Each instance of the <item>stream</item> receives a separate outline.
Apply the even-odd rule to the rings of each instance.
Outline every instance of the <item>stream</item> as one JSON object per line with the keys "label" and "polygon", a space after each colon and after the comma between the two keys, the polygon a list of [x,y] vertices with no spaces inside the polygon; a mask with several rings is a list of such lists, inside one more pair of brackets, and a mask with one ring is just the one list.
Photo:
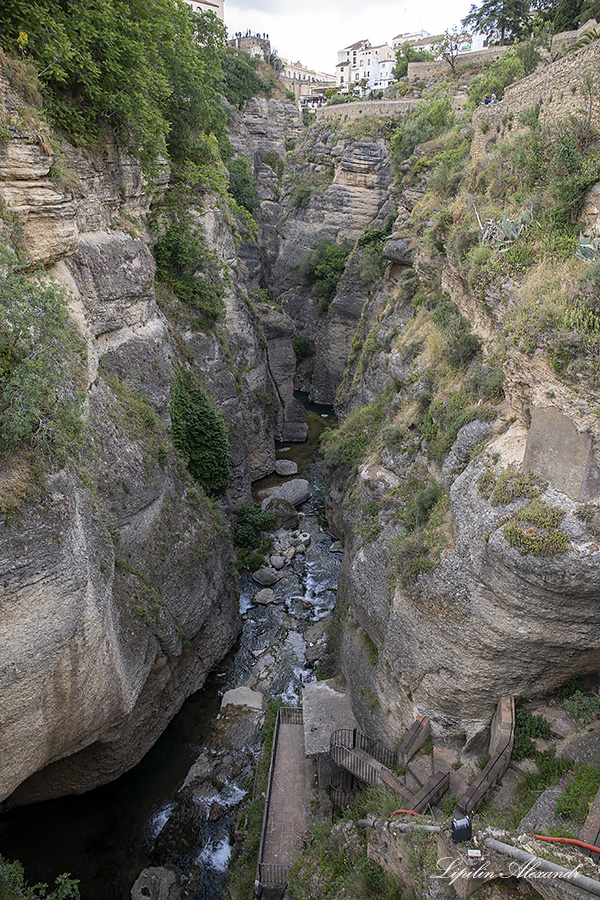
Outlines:
{"label": "stream", "polygon": [[[80,796],[67,797],[13,810],[0,817],[0,853],[8,859],[21,859],[29,883],[53,883],[57,875],[66,871],[79,880],[82,900],[129,900],[133,883],[144,868],[166,861],[180,873],[195,870],[188,895],[199,900],[218,900],[231,851],[231,832],[238,804],[246,796],[250,763],[256,756],[259,741],[245,737],[239,756],[228,754],[222,780],[207,785],[206,798],[194,796],[194,816],[184,818],[177,795],[192,765],[201,757],[220,759],[214,740],[214,725],[223,691],[245,685],[270,699],[279,696],[292,705],[300,699],[301,682],[315,679],[314,668],[306,658],[307,645],[313,649],[308,658],[313,662],[324,642],[324,625],[334,606],[341,554],[329,552],[333,539],[326,530],[327,481],[317,449],[322,429],[335,422],[329,408],[312,406],[301,396],[310,429],[306,443],[278,447],[278,457],[297,462],[299,477],[308,479],[314,495],[301,508],[300,530],[312,536],[305,554],[296,556],[275,588],[285,602],[261,606],[250,602],[260,588],[248,574],[240,577],[240,605],[244,628],[235,649],[208,678],[205,687],[189,699],[148,754],[134,769],[107,785]],[[260,499],[268,489],[289,479],[274,475],[254,484],[255,499]],[[219,812],[212,822],[214,803]]]}

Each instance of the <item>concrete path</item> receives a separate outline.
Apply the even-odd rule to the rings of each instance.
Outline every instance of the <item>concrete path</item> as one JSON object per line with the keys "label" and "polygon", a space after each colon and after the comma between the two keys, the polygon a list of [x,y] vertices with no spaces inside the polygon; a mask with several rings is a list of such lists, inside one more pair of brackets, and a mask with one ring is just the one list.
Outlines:
{"label": "concrete path", "polygon": [[300,839],[307,825],[306,814],[306,773],[304,739],[304,729],[302,724],[285,724],[280,724],[277,752],[270,803],[267,820],[262,860],[262,867],[271,865],[288,866],[293,862],[300,845]]}

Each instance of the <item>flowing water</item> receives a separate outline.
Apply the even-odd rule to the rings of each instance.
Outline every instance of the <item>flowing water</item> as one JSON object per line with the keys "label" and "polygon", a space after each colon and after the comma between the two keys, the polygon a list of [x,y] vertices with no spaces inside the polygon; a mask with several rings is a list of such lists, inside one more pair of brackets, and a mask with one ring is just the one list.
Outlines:
{"label": "flowing water", "polygon": [[[312,535],[306,556],[297,556],[276,588],[285,603],[268,606],[253,606],[250,600],[259,588],[248,575],[240,579],[240,608],[244,617],[243,631],[237,646],[201,691],[189,698],[154,747],[133,770],[112,783],[81,796],[63,798],[12,811],[0,817],[0,853],[7,858],[22,860],[28,881],[52,883],[59,873],[66,872],[79,879],[82,900],[128,900],[133,883],[142,869],[153,863],[153,850],[174,809],[177,792],[201,749],[210,741],[223,690],[244,685],[273,697],[281,695],[288,704],[299,699],[301,682],[315,677],[305,658],[307,631],[329,615],[334,605],[340,556],[329,552],[332,539],[325,530],[326,480],[317,449],[322,429],[335,422],[330,409],[312,406],[300,398],[306,407],[309,435],[306,443],[280,446],[278,456],[298,462],[298,477],[308,478],[314,495],[302,508],[301,530]],[[195,826],[193,846],[188,848],[186,865],[195,864],[203,873],[193,895],[198,900],[218,900],[231,850],[230,835],[237,805],[245,793],[235,781],[225,784],[216,798],[226,813],[213,823],[201,816]],[[272,476],[255,485],[255,496],[288,479]]]}

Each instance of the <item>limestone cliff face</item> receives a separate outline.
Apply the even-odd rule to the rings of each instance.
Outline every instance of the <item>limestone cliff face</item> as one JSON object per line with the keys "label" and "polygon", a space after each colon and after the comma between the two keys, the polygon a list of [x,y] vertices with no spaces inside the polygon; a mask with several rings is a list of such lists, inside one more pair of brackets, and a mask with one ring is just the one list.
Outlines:
{"label": "limestone cliff face", "polygon": [[[233,476],[229,499],[233,506],[250,501],[250,481],[274,470],[274,439],[303,439],[306,427],[292,395],[294,361],[291,321],[282,313],[249,304],[245,288],[246,270],[238,263],[233,231],[221,208],[205,196],[203,215],[207,243],[231,270],[225,313],[213,333],[180,329],[159,312],[154,291],[154,262],[149,247],[147,186],[136,162],[108,141],[103,151],[79,150],[64,141],[56,157],[45,134],[26,129],[15,112],[20,102],[3,79],[0,89],[11,138],[0,146],[0,194],[31,265],[42,265],[69,290],[71,312],[87,344],[88,356],[85,449],[76,467],[46,476],[38,495],[24,502],[3,525],[0,543],[2,656],[1,660],[0,801],[16,804],[88,789],[118,776],[141,759],[189,694],[200,688],[211,668],[225,655],[239,632],[240,621],[227,525],[197,490],[172,447],[169,434],[170,385],[177,365],[192,365],[222,411],[231,435]],[[13,462],[4,465],[0,480],[17,476]],[[158,197],[166,189],[169,173],[165,168],[156,188]]]}
{"label": "limestone cliff face", "polygon": [[[599,542],[581,515],[582,503],[599,501],[599,430],[595,412],[600,400],[593,382],[561,379],[539,352],[532,356],[503,344],[504,401],[497,403],[495,417],[478,416],[477,400],[468,421],[444,451],[432,455],[430,442],[415,425],[420,403],[428,404],[438,387],[427,373],[434,361],[425,318],[417,316],[410,300],[418,276],[421,290],[439,296],[440,286],[468,320],[491,358],[499,352],[510,293],[520,290],[518,283],[506,283],[504,297],[490,289],[482,302],[481,289],[472,290],[457,257],[444,258],[422,245],[416,250],[400,235],[415,194],[402,200],[395,234],[384,252],[392,265],[366,302],[336,403],[343,413],[387,397],[384,429],[354,476],[347,469],[333,473],[333,521],[346,539],[339,589],[343,612],[342,666],[352,691],[354,713],[365,729],[392,743],[418,713],[430,716],[435,732],[482,742],[499,696],[530,696],[555,688],[577,674],[597,671],[600,664],[600,618],[593,599],[598,589]],[[492,501],[484,482],[495,484],[511,470],[539,478],[539,498],[555,511],[564,539],[561,551],[537,554],[509,543],[505,527],[528,503],[524,495]],[[425,526],[435,532],[430,560],[420,558],[421,573],[403,584],[400,567],[423,552],[406,540],[406,513],[411,481],[418,478],[421,488],[435,481],[449,492],[436,524]],[[451,410],[451,392],[442,401]]]}
{"label": "limestone cliff face", "polygon": [[[350,268],[328,313],[323,313],[310,295],[310,290],[299,283],[298,268],[305,253],[315,248],[320,239],[326,238],[340,244],[346,242],[354,243],[368,227],[380,228],[396,209],[390,194],[389,147],[385,139],[363,140],[339,133],[329,125],[312,128],[300,141],[297,134],[289,133],[287,146],[293,146],[285,155],[285,168],[279,186],[273,176],[273,170],[263,164],[255,167],[257,174],[267,171],[272,174],[261,194],[261,243],[265,249],[264,277],[273,294],[282,301],[285,312],[293,319],[297,334],[315,341],[316,354],[311,368],[316,373],[313,381],[307,365],[300,371],[297,386],[308,391],[317,402],[331,404],[341,381],[350,349],[350,342],[360,317],[369,288],[358,275],[360,253]],[[305,198],[299,206],[296,201],[299,187],[305,191]],[[281,194],[281,203],[275,206],[272,199]],[[277,150],[283,162],[280,144]]]}

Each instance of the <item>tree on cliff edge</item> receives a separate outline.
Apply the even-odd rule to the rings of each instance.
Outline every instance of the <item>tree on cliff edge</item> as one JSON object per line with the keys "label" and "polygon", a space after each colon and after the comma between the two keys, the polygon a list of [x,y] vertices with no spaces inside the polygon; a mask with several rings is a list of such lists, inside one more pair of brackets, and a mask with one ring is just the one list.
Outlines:
{"label": "tree on cliff edge", "polygon": [[479,7],[472,5],[470,12],[461,22],[463,27],[484,34],[492,41],[499,37],[500,46],[518,39],[522,33],[529,14],[530,5],[529,0],[484,0]]}

